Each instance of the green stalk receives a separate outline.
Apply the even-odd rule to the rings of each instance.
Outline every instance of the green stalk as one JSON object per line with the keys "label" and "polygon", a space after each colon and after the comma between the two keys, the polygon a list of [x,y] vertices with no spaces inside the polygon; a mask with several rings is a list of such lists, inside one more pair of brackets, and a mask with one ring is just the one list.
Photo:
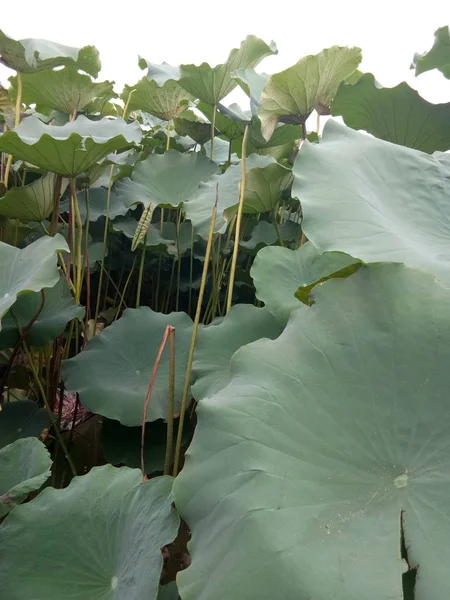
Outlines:
{"label": "green stalk", "polygon": [[167,436],[165,460],[164,471],[164,475],[168,475],[170,471],[170,466],[172,457],[173,449],[174,414],[175,406],[175,328],[171,328],[169,335],[169,350],[170,354],[169,359],[169,379],[168,402],[167,429]]}
{"label": "green stalk", "polygon": [[194,321],[193,330],[189,351],[188,360],[181,403],[177,438],[176,443],[174,463],[173,476],[176,477],[178,473],[182,439],[183,428],[187,404],[188,395],[190,384],[191,374],[195,348],[199,325],[203,299],[205,289],[209,263],[214,233],[214,228],[216,220],[218,203],[218,185],[217,183],[216,194],[216,199],[213,210],[210,226],[201,282]]}
{"label": "green stalk", "polygon": [[176,228],[176,232],[177,254],[178,259],[177,266],[177,279],[176,302],[175,309],[178,313],[179,307],[180,284],[181,282],[181,256],[179,240],[179,234],[181,222],[182,212],[180,209],[179,211]]}
{"label": "green stalk", "polygon": [[94,319],[94,335],[95,335],[100,307],[101,296],[103,280],[103,276],[106,253],[106,248],[108,232],[109,223],[110,203],[111,197],[112,181],[113,171],[114,165],[111,165],[107,197],[106,215],[105,222],[103,241],[103,247],[99,280],[96,307]]}
{"label": "green stalk", "polygon": [[211,142],[210,155],[211,161],[213,160],[214,156],[214,145],[215,129],[216,115],[217,105],[213,105],[213,114],[211,122],[211,136],[210,134]]}
{"label": "green stalk", "polygon": [[235,243],[233,250],[233,257],[231,265],[227,300],[226,313],[231,309],[233,291],[236,267],[239,247],[240,231],[245,193],[246,179],[246,156],[247,144],[249,133],[249,127],[247,124],[245,131],[242,146],[241,173],[240,192],[238,211],[236,220]]}
{"label": "green stalk", "polygon": [[191,314],[192,294],[193,272],[194,250],[194,230],[191,222],[191,243],[190,256],[190,260],[189,291],[188,312],[189,316]]}
{"label": "green stalk", "polygon": [[[57,425],[53,412],[50,407],[48,400],[37,372],[30,352],[25,340],[23,340],[23,346],[35,383],[39,390],[47,411],[55,433],[55,435],[68,464],[74,478],[77,474],[74,464],[70,456],[64,441]],[[60,402],[62,402],[63,398],[60,398]]]}
{"label": "green stalk", "polygon": [[120,302],[117,310],[116,315],[114,320],[117,320],[119,318],[120,312],[126,293],[129,284],[133,273],[136,262],[136,256],[135,254],[134,259],[129,274],[125,283],[124,288],[122,294],[120,298]]}
{"label": "green stalk", "polygon": [[[17,94],[15,108],[15,121],[14,123],[16,128],[20,123],[21,110],[22,92],[22,82],[21,73],[17,71]],[[9,154],[5,170],[4,179],[5,188],[8,188],[9,176],[13,161],[13,155]]]}

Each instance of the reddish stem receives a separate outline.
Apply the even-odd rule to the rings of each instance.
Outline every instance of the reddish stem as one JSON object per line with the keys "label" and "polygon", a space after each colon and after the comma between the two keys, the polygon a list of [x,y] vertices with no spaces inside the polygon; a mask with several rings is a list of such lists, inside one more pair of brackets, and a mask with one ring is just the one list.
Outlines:
{"label": "reddish stem", "polygon": [[164,350],[169,336],[174,330],[173,326],[168,325],[166,328],[158,353],[155,361],[143,409],[141,441],[141,468],[143,476],[143,480],[146,481],[147,479],[145,470],[144,459],[145,430],[147,414],[149,403],[153,389],[156,376],[162,356]]}

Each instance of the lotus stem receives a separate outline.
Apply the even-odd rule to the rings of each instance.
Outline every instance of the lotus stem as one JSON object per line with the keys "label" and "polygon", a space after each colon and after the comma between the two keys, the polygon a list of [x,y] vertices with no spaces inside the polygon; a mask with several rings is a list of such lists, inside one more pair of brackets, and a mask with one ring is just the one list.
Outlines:
{"label": "lotus stem", "polygon": [[178,473],[182,439],[183,428],[187,404],[188,393],[189,391],[192,367],[199,324],[208,270],[214,233],[214,228],[216,220],[218,204],[218,183],[216,189],[216,198],[212,214],[202,275],[196,311],[195,315],[186,371],[180,411],[179,421],[174,460],[173,476],[176,477]]}
{"label": "lotus stem", "polygon": [[214,146],[215,130],[216,114],[217,106],[216,103],[213,107],[213,112],[211,122],[211,128],[210,141],[211,139],[210,156],[212,162],[214,158]]}
{"label": "lotus stem", "polygon": [[228,289],[228,293],[226,310],[227,314],[231,307],[235,276],[236,267],[239,247],[240,232],[245,194],[246,178],[246,158],[247,144],[249,133],[249,126],[247,125],[245,129],[242,147],[241,172],[240,193],[238,209],[236,221],[235,234],[235,242],[233,250],[233,256],[231,266]]}
{"label": "lotus stem", "polygon": [[106,248],[108,232],[109,221],[110,205],[112,184],[113,170],[114,165],[111,165],[110,169],[109,186],[108,184],[107,201],[105,223],[104,229],[103,242],[103,246],[101,264],[98,287],[97,296],[96,307],[94,319],[94,335],[95,335],[100,307],[101,296],[103,280],[104,265],[105,261],[106,253]]}
{"label": "lotus stem", "polygon": [[146,247],[145,242],[142,247],[140,264],[139,271],[137,288],[136,299],[136,307],[137,309],[140,305],[140,301],[142,285],[143,274],[145,261]]}
{"label": "lotus stem", "polygon": [[[22,92],[22,82],[21,73],[17,72],[16,76],[17,78],[17,94],[15,108],[15,118],[14,123],[16,128],[20,123],[21,112]],[[9,176],[13,161],[13,155],[9,154],[5,170],[4,179],[4,183],[6,188],[8,188]]]}
{"label": "lotus stem", "polygon": [[166,328],[158,353],[155,361],[144,405],[142,418],[141,439],[141,467],[143,478],[146,481],[146,476],[144,460],[145,430],[146,420],[150,400],[153,389],[156,376],[162,356],[165,347],[170,334],[174,328],[169,325]]}

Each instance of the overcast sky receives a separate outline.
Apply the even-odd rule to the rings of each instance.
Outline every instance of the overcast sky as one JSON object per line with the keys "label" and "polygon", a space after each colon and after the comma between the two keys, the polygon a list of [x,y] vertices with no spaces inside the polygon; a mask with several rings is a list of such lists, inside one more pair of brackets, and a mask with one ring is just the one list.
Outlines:
{"label": "overcast sky", "polygon": [[[249,34],[257,35],[267,42],[274,40],[279,50],[278,56],[266,58],[257,70],[272,73],[292,65],[304,55],[315,53],[334,44],[362,47],[364,60],[360,70],[372,72],[381,84],[392,87],[404,79],[432,103],[450,101],[450,82],[437,72],[426,73],[416,79],[409,67],[414,53],[428,50],[432,46],[434,30],[450,23],[450,5],[448,0],[429,0],[422,2],[395,0],[366,3],[358,0],[304,2],[297,0],[194,0],[190,2],[178,0],[137,0],[120,2],[113,0],[78,0],[70,4],[67,0],[23,0],[16,7],[12,6],[0,26],[6,34],[17,39],[31,37],[47,39],[75,47],[92,44],[99,49],[103,66],[100,78],[114,80],[119,88],[125,83],[134,83],[144,74],[137,65],[138,54],[155,63],[166,61],[171,64],[208,62],[213,65],[224,61],[230,49],[237,46]],[[0,80],[6,84],[7,69],[0,69]]]}

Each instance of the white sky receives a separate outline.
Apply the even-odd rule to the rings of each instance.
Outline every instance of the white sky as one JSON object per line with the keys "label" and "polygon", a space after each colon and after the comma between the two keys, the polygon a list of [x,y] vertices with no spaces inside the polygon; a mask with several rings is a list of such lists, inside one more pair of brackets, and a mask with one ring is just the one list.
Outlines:
{"label": "white sky", "polygon": [[[450,102],[450,82],[437,72],[426,73],[416,79],[409,67],[414,53],[428,50],[432,46],[434,30],[450,23],[450,3],[446,0],[379,0],[370,3],[359,0],[323,0],[304,2],[300,0],[194,0],[134,0],[130,1],[106,0],[23,0],[16,8],[12,7],[0,26],[6,34],[17,39],[31,37],[47,39],[75,47],[93,44],[100,50],[103,68],[99,79],[115,80],[119,89],[125,83],[134,84],[144,73],[137,65],[138,54],[155,63],[167,62],[171,64],[208,62],[213,65],[224,61],[230,49],[237,46],[249,34],[257,35],[267,42],[275,40],[280,54],[265,59],[257,70],[273,73],[292,65],[304,55],[315,53],[334,44],[362,47],[364,60],[360,70],[373,72],[378,81],[388,87],[405,80],[428,100],[434,102]],[[4,85],[10,72],[0,67],[0,80]]]}

